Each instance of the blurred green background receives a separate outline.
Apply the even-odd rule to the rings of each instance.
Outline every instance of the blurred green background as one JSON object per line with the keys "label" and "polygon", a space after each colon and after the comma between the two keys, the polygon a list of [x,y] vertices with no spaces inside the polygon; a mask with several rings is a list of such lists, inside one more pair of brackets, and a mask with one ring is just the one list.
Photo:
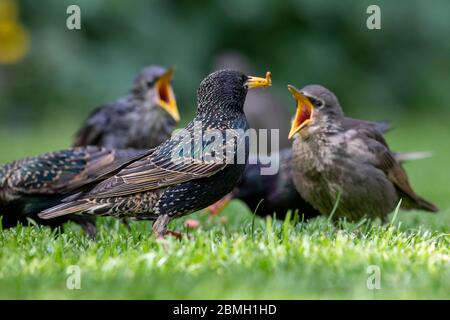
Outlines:
{"label": "blurred green background", "polygon": [[[104,218],[102,226],[114,223],[116,229],[102,227],[100,241],[90,244],[76,232],[53,239],[48,230],[32,228],[18,228],[3,233],[4,249],[0,297],[82,297],[136,297],[215,298],[320,297],[379,297],[364,289],[366,262],[382,264],[387,276],[381,297],[447,298],[449,290],[445,263],[448,252],[444,244],[436,245],[438,238],[447,241],[450,227],[450,36],[450,0],[423,1],[419,0],[382,1],[218,0],[212,1],[152,0],[0,0],[0,163],[69,146],[75,131],[93,108],[126,94],[136,73],[147,64],[175,66],[174,88],[183,120],[181,126],[195,113],[196,89],[202,78],[219,66],[231,62],[259,75],[271,70],[274,85],[258,97],[250,96],[246,103],[275,102],[275,110],[261,109],[261,115],[271,124],[282,111],[293,115],[294,105],[286,86],[289,82],[299,87],[311,83],[320,83],[335,92],[348,116],[390,121],[395,129],[386,136],[390,145],[396,151],[433,151],[433,157],[405,164],[413,189],[442,209],[437,215],[420,212],[401,212],[399,218],[404,234],[393,231],[368,234],[338,232],[323,226],[320,219],[292,231],[279,245],[272,241],[272,231],[261,231],[254,242],[246,228],[253,223],[249,211],[236,201],[228,209],[229,225],[203,221],[204,230],[199,231],[196,241],[174,242],[175,249],[168,253],[145,235],[150,227],[141,223],[133,224],[132,232],[115,232],[123,225]],[[66,277],[65,266],[79,260],[86,272],[83,292],[62,290]],[[72,3],[81,7],[81,30],[68,30],[66,9]],[[372,3],[381,7],[381,30],[368,30],[366,9]],[[179,285],[179,290],[166,290]]]}
{"label": "blurred green background", "polygon": [[[270,91],[277,95],[281,107],[293,114],[294,108],[285,84],[292,83],[299,87],[309,83],[320,83],[332,89],[340,99],[347,114],[368,119],[390,120],[399,131],[405,122],[424,139],[418,147],[432,149],[434,145],[425,143],[431,139],[448,139],[439,128],[448,128],[450,118],[450,38],[450,2],[445,0],[429,2],[417,1],[272,1],[268,0],[164,1],[137,0],[130,2],[119,0],[0,0],[18,5],[15,18],[27,36],[28,47],[23,58],[8,64],[0,64],[0,133],[1,161],[69,146],[73,133],[93,108],[127,93],[134,75],[144,66],[153,63],[177,67],[174,84],[184,122],[195,112],[195,91],[201,79],[216,67],[218,58],[230,52],[239,54],[248,61],[251,70],[259,75],[271,69],[274,83]],[[66,29],[67,8],[72,3],[81,7],[81,30]],[[368,30],[366,9],[372,3],[381,7],[381,30]],[[8,39],[18,36],[2,30],[0,11],[0,52]],[[435,128],[439,130],[429,134],[424,128]]]}

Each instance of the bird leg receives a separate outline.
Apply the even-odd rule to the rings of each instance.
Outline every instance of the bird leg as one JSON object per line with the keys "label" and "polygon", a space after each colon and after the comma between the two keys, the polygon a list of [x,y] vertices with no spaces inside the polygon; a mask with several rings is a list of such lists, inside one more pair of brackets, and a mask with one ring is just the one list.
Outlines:
{"label": "bird leg", "polygon": [[180,239],[182,238],[182,234],[178,232],[167,230],[167,226],[171,219],[168,215],[164,214],[160,216],[159,216],[153,224],[152,229],[157,239],[163,239],[165,236],[170,235],[174,236],[175,238]]}
{"label": "bird leg", "polygon": [[[167,231],[167,226],[171,219],[168,215],[162,214],[164,215],[159,216],[153,224],[152,229],[157,239],[163,239],[168,235],[172,236],[180,240],[183,236],[183,234],[179,232],[168,230]],[[188,236],[189,240],[193,238]]]}
{"label": "bird leg", "polygon": [[167,233],[167,226],[170,221],[170,217],[168,215],[162,214],[164,215],[160,215],[153,224],[152,229],[154,234],[157,239],[162,239]]}
{"label": "bird leg", "polygon": [[131,228],[130,223],[128,219],[129,218],[124,217],[120,219],[122,220],[121,221],[124,225],[128,231],[129,232],[131,232]]}
{"label": "bird leg", "polygon": [[79,224],[84,231],[89,237],[90,239],[95,241],[96,240],[97,232],[95,217],[90,217],[86,216],[82,217],[74,214],[70,216],[70,220]]}
{"label": "bird leg", "polygon": [[213,216],[217,216],[221,211],[225,209],[225,208],[229,203],[232,199],[232,197],[231,193],[229,193],[221,199],[208,207],[206,210],[209,214]]}

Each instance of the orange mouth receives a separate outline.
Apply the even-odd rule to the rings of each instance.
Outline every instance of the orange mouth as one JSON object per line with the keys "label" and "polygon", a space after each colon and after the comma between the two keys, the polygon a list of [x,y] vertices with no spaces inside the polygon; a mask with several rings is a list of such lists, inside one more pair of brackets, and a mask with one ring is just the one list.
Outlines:
{"label": "orange mouth", "polygon": [[166,73],[159,78],[156,83],[156,88],[158,96],[158,102],[161,107],[176,121],[179,121],[180,119],[179,111],[178,110],[175,95],[171,85],[171,81],[174,71],[173,69],[169,69]]}
{"label": "orange mouth", "polygon": [[292,123],[291,129],[288,138],[290,139],[298,132],[303,128],[309,124],[312,120],[314,109],[312,104],[309,99],[305,96],[297,89],[293,85],[288,85],[289,90],[293,96],[297,103],[297,109],[295,117]]}

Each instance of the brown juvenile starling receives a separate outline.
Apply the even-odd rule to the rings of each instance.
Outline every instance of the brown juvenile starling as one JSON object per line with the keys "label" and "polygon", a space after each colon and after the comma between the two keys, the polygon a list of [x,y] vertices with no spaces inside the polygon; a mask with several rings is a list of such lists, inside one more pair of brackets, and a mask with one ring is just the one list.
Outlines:
{"label": "brown juvenile starling", "polygon": [[[212,214],[217,214],[227,203],[230,199],[239,199],[247,204],[250,210],[260,216],[272,215],[276,212],[276,217],[283,220],[290,209],[293,213],[297,210],[304,219],[308,219],[317,216],[321,214],[302,198],[296,189],[292,177],[292,148],[281,150],[278,154],[273,155],[269,158],[263,158],[254,156],[250,156],[248,164],[239,182],[231,194],[209,208]],[[347,129],[355,126],[369,129],[377,130],[383,133],[389,129],[389,124],[382,122],[373,122],[354,119],[346,117],[343,124]],[[406,153],[395,153],[395,158],[400,162],[420,159],[431,156],[426,152],[408,152]],[[275,159],[279,165],[279,169],[276,174],[268,175],[261,174],[263,168],[271,164],[270,162]]]}
{"label": "brown juvenile starling", "polygon": [[156,147],[170,136],[180,118],[174,93],[171,86],[171,80],[174,70],[156,66],[150,66],[143,69],[136,78],[130,94],[115,101],[100,107],[93,111],[85,123],[77,133],[73,146],[76,147],[80,146],[93,145],[116,149],[148,149]]}
{"label": "brown juvenile starling", "polygon": [[323,215],[329,215],[335,207],[334,218],[346,218],[352,221],[358,220],[364,217],[385,219],[387,215],[395,209],[401,198],[403,209],[420,209],[433,212],[438,210],[434,205],[417,195],[410,186],[406,173],[389,148],[381,132],[364,126],[347,125],[342,109],[336,96],[327,89],[319,85],[308,85],[301,90],[289,85],[289,89],[297,103],[297,109],[288,138],[294,137],[292,165],[294,183],[300,195]]}
{"label": "brown juvenile starling", "polygon": [[[197,113],[194,119],[185,127],[159,146],[149,155],[128,165],[120,170],[112,171],[116,175],[93,186],[89,186],[82,192],[67,199],[60,205],[43,211],[39,216],[45,220],[75,213],[155,220],[153,231],[158,238],[168,233],[167,224],[173,219],[204,208],[215,202],[232,190],[243,172],[248,159],[248,142],[244,134],[249,127],[243,109],[248,89],[271,86],[269,72],[265,78],[249,77],[237,71],[221,70],[211,74],[202,81],[198,90]],[[203,138],[210,133],[215,133],[212,139]],[[205,158],[206,154],[212,157],[214,153],[214,158]]]}

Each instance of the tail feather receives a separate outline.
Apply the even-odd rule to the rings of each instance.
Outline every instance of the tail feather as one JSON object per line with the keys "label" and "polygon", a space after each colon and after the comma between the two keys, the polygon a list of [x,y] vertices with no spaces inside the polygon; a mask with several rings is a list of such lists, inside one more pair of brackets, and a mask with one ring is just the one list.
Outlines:
{"label": "tail feather", "polygon": [[96,205],[88,200],[79,200],[74,202],[64,203],[59,205],[45,210],[39,213],[38,216],[43,219],[50,219],[70,214],[94,211],[110,206],[107,204]]}
{"label": "tail feather", "polygon": [[419,209],[434,213],[439,211],[439,210],[435,205],[428,201],[420,197],[417,197],[417,199],[415,199],[415,204],[417,209]]}
{"label": "tail feather", "polygon": [[415,152],[399,152],[395,153],[395,157],[397,161],[402,162],[412,161],[415,160],[419,160],[431,157],[433,153],[429,151],[419,151]]}
{"label": "tail feather", "polygon": [[402,208],[408,210],[422,210],[434,213],[439,211],[439,209],[432,203],[417,195],[415,195],[412,197],[408,195],[404,195],[403,199],[404,201],[402,204]]}

